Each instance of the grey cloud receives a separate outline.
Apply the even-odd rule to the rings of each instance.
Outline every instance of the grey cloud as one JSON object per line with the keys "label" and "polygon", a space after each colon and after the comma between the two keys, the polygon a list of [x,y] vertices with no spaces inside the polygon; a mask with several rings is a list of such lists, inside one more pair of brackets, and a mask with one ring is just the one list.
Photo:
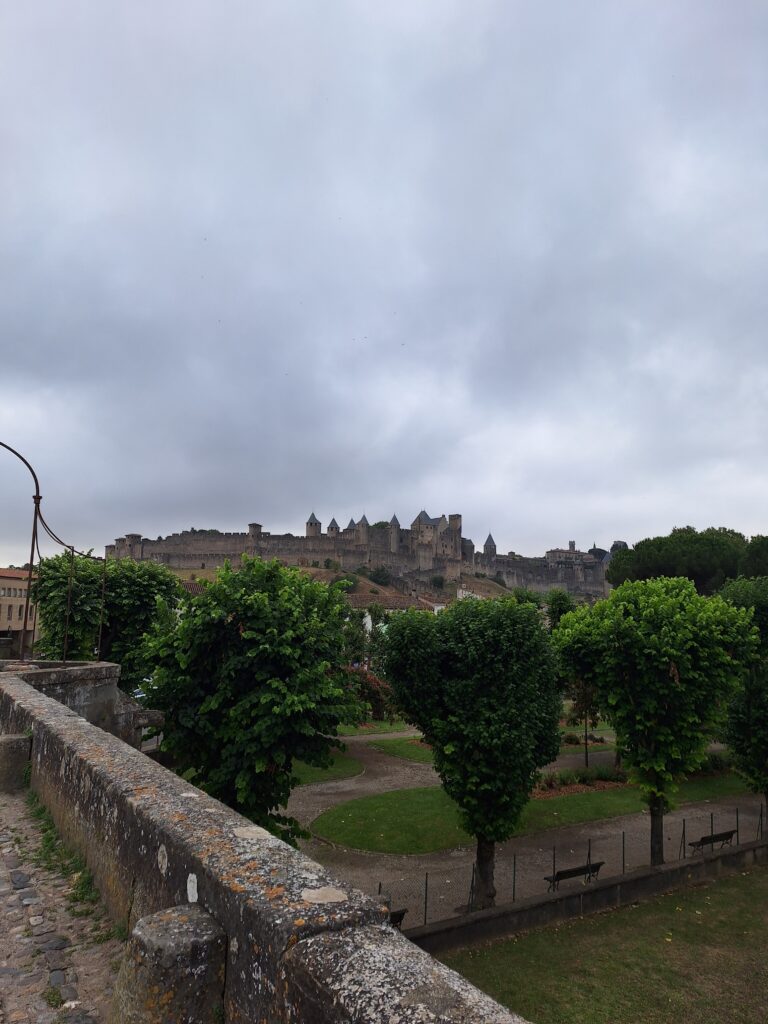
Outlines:
{"label": "grey cloud", "polygon": [[[22,449],[41,471],[50,518],[75,544],[98,547],[130,529],[154,535],[193,525],[237,528],[256,518],[268,528],[300,530],[313,506],[322,518],[412,516],[420,509],[464,513],[466,532],[480,542],[490,527],[500,547],[534,554],[574,536],[582,545],[637,538],[686,521],[764,531],[766,459],[765,243],[768,215],[766,9],[760,2],[599,3],[395,3],[386,5],[224,2],[99,4],[70,0],[8,9],[0,48],[0,190],[1,438]],[[0,561],[24,559],[28,493],[17,468],[0,462]]]}

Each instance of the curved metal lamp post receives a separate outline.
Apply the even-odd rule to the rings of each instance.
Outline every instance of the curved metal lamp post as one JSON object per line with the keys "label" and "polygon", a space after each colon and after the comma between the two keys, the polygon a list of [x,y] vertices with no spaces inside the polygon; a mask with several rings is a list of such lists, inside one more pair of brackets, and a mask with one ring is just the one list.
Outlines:
{"label": "curved metal lamp post", "polygon": [[33,496],[34,508],[31,549],[28,567],[27,584],[25,598],[23,627],[21,637],[19,655],[20,662],[26,660],[26,654],[25,647],[28,628],[34,560],[37,541],[38,520],[40,515],[40,503],[42,499],[38,478],[31,464],[17,451],[9,445],[0,440],[0,446],[7,450],[21,461],[28,469],[34,481],[35,487],[35,492]]}

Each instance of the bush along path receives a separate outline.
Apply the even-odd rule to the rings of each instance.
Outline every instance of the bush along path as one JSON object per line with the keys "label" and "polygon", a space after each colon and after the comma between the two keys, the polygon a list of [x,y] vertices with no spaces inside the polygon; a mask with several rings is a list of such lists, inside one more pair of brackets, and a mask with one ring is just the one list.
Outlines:
{"label": "bush along path", "polygon": [[110,925],[100,905],[99,896],[82,864],[62,846],[49,817],[30,793],[0,795],[0,1020],[5,1024],[101,1024],[106,1021],[116,972],[122,954],[123,940]]}

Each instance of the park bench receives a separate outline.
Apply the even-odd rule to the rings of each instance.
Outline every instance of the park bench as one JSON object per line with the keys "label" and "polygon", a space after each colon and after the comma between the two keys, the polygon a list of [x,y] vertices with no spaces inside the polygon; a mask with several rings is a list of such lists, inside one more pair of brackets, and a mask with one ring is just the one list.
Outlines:
{"label": "park bench", "polygon": [[720,832],[707,834],[702,836],[697,840],[690,842],[688,845],[693,848],[694,853],[699,852],[703,852],[705,846],[710,846],[714,849],[714,844],[719,843],[721,849],[726,845],[732,845],[732,840],[737,830],[733,829]]}
{"label": "park bench", "polygon": [[401,930],[404,918],[407,912],[407,907],[406,909],[392,910],[389,911],[389,923],[398,930]]}
{"label": "park bench", "polygon": [[558,870],[552,875],[545,876],[544,880],[548,881],[549,884],[548,891],[555,891],[559,889],[559,885],[561,881],[579,877],[584,877],[586,882],[591,882],[593,878],[597,878],[601,867],[606,863],[602,861],[596,861],[581,865],[576,867]]}

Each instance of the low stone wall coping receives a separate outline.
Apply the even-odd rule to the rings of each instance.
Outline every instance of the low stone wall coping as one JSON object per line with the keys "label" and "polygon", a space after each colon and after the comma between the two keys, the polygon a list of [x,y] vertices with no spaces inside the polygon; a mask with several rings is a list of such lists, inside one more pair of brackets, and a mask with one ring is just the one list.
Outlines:
{"label": "low stone wall coping", "polygon": [[[382,1021],[517,1024],[518,1019],[416,948],[386,924],[387,908],[337,879],[318,864],[142,754],[15,676],[0,674],[0,731],[32,734],[32,786],[49,809],[63,838],[83,854],[113,917],[131,924],[148,914],[177,905],[198,903],[218,921],[227,935],[226,1019],[232,1024],[255,1020],[316,1022],[353,1021],[365,1024]],[[365,998],[351,995],[353,985],[371,994]],[[343,963],[357,964],[351,974]]]}

